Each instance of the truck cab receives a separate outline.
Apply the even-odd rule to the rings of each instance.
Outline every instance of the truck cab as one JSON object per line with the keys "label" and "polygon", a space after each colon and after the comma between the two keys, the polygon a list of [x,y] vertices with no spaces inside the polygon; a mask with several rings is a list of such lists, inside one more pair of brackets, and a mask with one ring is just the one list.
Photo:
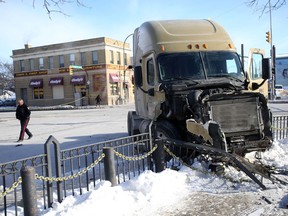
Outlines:
{"label": "truck cab", "polygon": [[223,27],[211,20],[168,20],[164,21],[152,21],[144,23],[134,31],[133,48],[133,62],[135,82],[135,111],[128,112],[128,131],[129,135],[148,131],[151,122],[156,123],[157,136],[183,140],[190,142],[206,144],[232,152],[242,154],[257,149],[265,149],[271,145],[270,117],[265,96],[259,91],[269,77],[269,64],[263,57],[263,52],[257,49],[252,50],[248,68],[248,73],[244,71],[242,64],[231,39]]}

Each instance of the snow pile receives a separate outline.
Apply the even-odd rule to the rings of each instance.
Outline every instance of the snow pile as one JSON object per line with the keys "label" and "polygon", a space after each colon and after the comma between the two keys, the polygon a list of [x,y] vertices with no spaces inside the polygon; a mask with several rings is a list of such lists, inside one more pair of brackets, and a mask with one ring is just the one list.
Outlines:
{"label": "snow pile", "polygon": [[263,162],[268,165],[277,167],[283,169],[288,170],[288,160],[287,156],[288,152],[288,139],[284,139],[282,140],[274,141],[273,145],[272,145],[271,149],[270,149],[262,154]]}
{"label": "snow pile", "polygon": [[187,182],[187,177],[185,173],[167,169],[160,173],[154,173],[151,171],[147,171],[143,173],[137,178],[131,180],[114,187],[107,181],[98,183],[94,191],[88,192],[81,196],[67,196],[61,204],[57,203],[53,205],[53,209],[48,210],[48,212],[42,214],[49,216],[52,215],[76,215],[85,214],[85,216],[90,215],[95,215],[95,211],[99,215],[149,215],[158,208],[176,203],[181,197],[188,195]]}
{"label": "snow pile", "polygon": [[[278,140],[274,141],[270,149],[266,151],[261,154],[262,159],[260,160],[263,164],[271,166],[274,166],[278,168],[288,170],[288,161],[287,157],[288,149],[288,139],[281,139],[283,140]],[[252,152],[252,153],[247,154],[246,157],[252,160],[253,160],[255,153]]]}

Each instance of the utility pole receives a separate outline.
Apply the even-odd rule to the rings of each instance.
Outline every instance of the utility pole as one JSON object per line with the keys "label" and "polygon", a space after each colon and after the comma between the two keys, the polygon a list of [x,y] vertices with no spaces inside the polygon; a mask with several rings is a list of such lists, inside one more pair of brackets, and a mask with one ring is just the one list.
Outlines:
{"label": "utility pole", "polygon": [[270,31],[269,35],[270,37],[268,41],[269,43],[270,41],[270,48],[271,64],[271,73],[272,77],[271,88],[271,93],[272,98],[270,99],[274,100],[275,98],[275,86],[276,82],[275,77],[275,49],[273,47],[273,41],[272,24],[272,16],[271,5],[271,1],[269,0],[269,7],[270,23]]}

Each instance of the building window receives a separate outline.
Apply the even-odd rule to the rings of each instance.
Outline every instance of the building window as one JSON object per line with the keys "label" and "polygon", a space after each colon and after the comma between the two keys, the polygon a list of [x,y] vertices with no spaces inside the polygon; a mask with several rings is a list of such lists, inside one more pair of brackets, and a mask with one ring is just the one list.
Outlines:
{"label": "building window", "polygon": [[44,88],[38,87],[34,87],[33,92],[33,98],[36,99],[43,99],[44,98],[43,89]]}
{"label": "building window", "polygon": [[49,66],[49,69],[53,69],[54,67],[54,58],[55,57],[52,56],[48,57],[49,64],[48,62]]}
{"label": "building window", "polygon": [[80,53],[81,63],[82,66],[87,64],[86,59],[86,54],[87,53],[84,52]]}
{"label": "building window", "polygon": [[60,68],[64,67],[64,55],[60,55],[59,58],[59,66]]}
{"label": "building window", "polygon": [[33,71],[34,69],[34,59],[29,59],[30,69],[30,71]]}
{"label": "building window", "polygon": [[97,51],[93,51],[92,54],[92,64],[98,64],[98,52]]}
{"label": "building window", "polygon": [[20,66],[20,71],[25,71],[24,60],[20,60],[19,62]]}
{"label": "building window", "polygon": [[39,58],[39,70],[43,70],[44,68],[44,59],[43,58]]}
{"label": "building window", "polygon": [[114,64],[114,55],[112,50],[110,50],[110,63],[113,64]]}
{"label": "building window", "polygon": [[120,52],[117,52],[117,64],[121,65],[121,57]]}
{"label": "building window", "polygon": [[75,65],[75,54],[70,54],[70,65]]}
{"label": "building window", "polygon": [[127,65],[127,53],[124,53],[124,65]]}

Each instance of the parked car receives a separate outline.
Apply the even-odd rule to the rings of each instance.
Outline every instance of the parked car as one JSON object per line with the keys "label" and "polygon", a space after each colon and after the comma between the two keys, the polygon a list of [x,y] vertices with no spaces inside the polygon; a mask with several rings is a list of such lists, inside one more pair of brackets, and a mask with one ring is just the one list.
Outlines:
{"label": "parked car", "polygon": [[275,86],[275,99],[281,99],[281,97],[283,93],[284,89],[283,90],[283,85],[277,84]]}
{"label": "parked car", "polygon": [[10,99],[0,100],[0,106],[16,106],[16,99],[12,99],[8,98]]}

